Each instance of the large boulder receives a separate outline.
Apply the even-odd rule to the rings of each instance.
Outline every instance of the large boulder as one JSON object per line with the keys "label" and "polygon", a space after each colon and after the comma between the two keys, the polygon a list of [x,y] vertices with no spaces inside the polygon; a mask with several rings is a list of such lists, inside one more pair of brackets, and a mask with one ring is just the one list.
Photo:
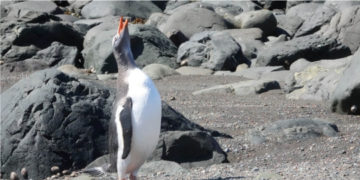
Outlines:
{"label": "large boulder", "polygon": [[284,31],[288,36],[293,37],[302,24],[304,20],[297,16],[283,15],[276,15],[277,23],[277,27]]}
{"label": "large boulder", "polygon": [[240,45],[227,33],[208,31],[206,31],[201,33],[195,34],[188,42],[184,43],[179,47],[178,51],[177,62],[179,63],[184,61],[190,66],[199,66],[210,69],[215,70],[228,70],[235,71],[238,64],[245,63],[249,63],[249,61],[243,56]]}
{"label": "large boulder", "polygon": [[354,54],[360,46],[360,36],[358,32],[358,30],[360,27],[360,5],[349,6],[341,7],[337,14],[334,15],[331,20],[329,24],[330,25],[324,25],[320,31],[319,30],[319,34],[323,34],[326,36],[331,36],[337,38],[337,40],[350,49],[351,53]]}
{"label": "large boulder", "polygon": [[337,12],[335,8],[330,6],[323,5],[316,9],[312,16],[308,17],[305,17],[308,19],[304,19],[304,23],[301,26],[297,31],[295,35],[295,37],[302,36],[306,35],[311,34],[319,30],[323,24],[330,22],[331,19]]}
{"label": "large boulder", "polygon": [[108,16],[127,16],[129,17],[147,19],[152,13],[156,12],[160,12],[163,11],[152,2],[150,1],[141,2],[139,1],[106,1],[96,0],[87,4],[82,8],[81,13],[85,18],[98,18]]}
{"label": "large boulder", "polygon": [[332,59],[344,57],[350,54],[350,50],[342,45],[334,38],[321,36],[316,34],[312,34],[314,35],[309,35],[295,38],[291,40],[287,41],[281,42],[276,43],[269,47],[264,47],[259,53],[257,59],[256,66],[274,66],[281,65],[287,68],[296,60],[300,58],[304,58],[310,61],[315,61],[321,59],[331,58]]}
{"label": "large boulder", "polygon": [[42,13],[57,14],[62,13],[62,10],[59,8],[57,6],[54,2],[50,1],[24,1],[26,2],[11,3],[13,4],[5,5],[4,8],[5,8],[7,12],[7,16],[10,17],[20,18],[29,13],[38,12]]}
{"label": "large boulder", "polygon": [[253,144],[259,144],[269,142],[274,142],[281,143],[291,141],[296,141],[309,139],[324,136],[330,137],[337,136],[339,132],[337,126],[333,123],[323,119],[315,119],[300,118],[294,119],[281,120],[270,123],[254,129],[249,131],[247,135],[247,139]]}
{"label": "large boulder", "polygon": [[[183,42],[190,37],[196,33],[202,32],[208,30],[222,30],[231,27],[229,23],[220,16],[213,11],[205,8],[195,7],[197,8],[181,8],[181,10],[178,10],[169,16],[166,22],[163,27],[162,32],[168,37],[172,39],[184,39]],[[183,36],[186,38],[176,37],[178,36]]]}
{"label": "large boulder", "polygon": [[[131,48],[137,65],[141,68],[149,64],[157,63],[158,64],[164,64],[174,68],[178,67],[175,57],[176,55],[176,46],[163,34],[153,26],[138,24],[128,24],[131,41]],[[97,73],[112,73],[117,72],[117,67],[115,59],[113,55],[112,46],[112,37],[116,34],[118,18],[112,18],[89,30],[85,36],[84,45],[84,49],[82,52],[84,59],[84,66],[87,68],[94,68]]]}
{"label": "large boulder", "polygon": [[[32,46],[20,46],[17,48],[14,47],[5,54],[4,59],[8,61],[0,66],[1,75],[6,77],[10,76],[10,74],[27,72],[31,72],[51,67],[57,67],[66,64],[70,64],[78,66],[82,65],[78,60],[79,51],[76,47],[72,46],[67,46],[62,44],[58,42],[53,42],[49,47],[42,50],[35,48],[35,54],[30,54],[31,56],[27,57],[29,59],[23,59],[25,55],[30,55],[25,52],[21,53],[21,49],[30,50]],[[19,50],[20,52],[16,51]]]}
{"label": "large boulder", "polygon": [[216,164],[228,162],[226,153],[224,152],[214,138],[208,134],[200,131],[170,131],[163,134],[162,132],[159,143],[156,148],[151,159],[156,160],[163,160],[174,161],[181,164],[183,166],[188,168],[200,166],[209,166],[213,164]]}
{"label": "large boulder", "polygon": [[19,82],[6,91],[1,94],[1,170],[4,174],[3,178],[9,178],[9,174],[13,171],[19,174],[22,167],[27,167],[29,178],[34,179],[43,179],[51,174],[51,166],[57,166],[63,169],[78,169],[83,167],[99,156],[106,153],[107,149],[107,123],[110,117],[112,101],[114,98],[108,89],[104,86],[72,78],[54,69],[50,69],[37,72]]}
{"label": "large boulder", "polygon": [[360,72],[359,70],[360,66],[360,48],[352,58],[350,64],[341,77],[336,87],[331,96],[331,110],[334,112],[350,114],[360,114]]}
{"label": "large boulder", "polygon": [[320,7],[323,5],[319,3],[315,3],[311,2],[312,3],[301,3],[294,6],[290,8],[286,11],[286,15],[289,16],[297,16],[304,20],[309,19],[313,16],[314,12]]}
{"label": "large boulder", "polygon": [[286,97],[290,99],[300,99],[321,101],[325,101],[329,100],[333,90],[335,89],[341,76],[340,76],[344,70],[348,65],[351,59],[349,57],[335,60],[323,60],[315,62],[299,62],[300,64],[297,72],[293,72],[288,78],[285,83],[284,89],[286,93]]}

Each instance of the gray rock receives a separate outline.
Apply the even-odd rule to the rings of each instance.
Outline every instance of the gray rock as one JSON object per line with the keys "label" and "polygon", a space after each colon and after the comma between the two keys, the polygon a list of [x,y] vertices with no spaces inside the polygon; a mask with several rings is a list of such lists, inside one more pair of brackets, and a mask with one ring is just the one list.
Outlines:
{"label": "gray rock", "polygon": [[313,15],[316,10],[323,5],[319,3],[300,3],[302,4],[298,4],[290,8],[286,11],[286,15],[289,16],[297,16],[304,20],[310,19]]}
{"label": "gray rock", "polygon": [[62,169],[78,169],[83,167],[97,157],[105,153],[107,144],[107,123],[110,117],[113,97],[108,89],[104,86],[93,83],[72,78],[54,69],[50,69],[37,72],[27,78],[22,80],[1,94],[1,148],[1,155],[2,173],[6,175],[15,170],[20,175],[20,167],[26,167],[29,173],[29,178],[34,179],[42,179],[51,175],[50,167],[54,166],[58,166]]}
{"label": "gray rock", "polygon": [[156,80],[161,79],[167,76],[175,75],[179,74],[178,72],[168,66],[161,64],[149,64],[142,69],[151,79]]}
{"label": "gray rock", "polygon": [[188,173],[188,170],[187,170],[177,163],[172,161],[168,161],[160,160],[161,161],[157,161],[147,162],[143,165],[141,167],[138,174],[139,176],[152,174],[156,173],[160,173],[164,175],[165,176],[170,176],[174,177],[179,174],[184,174]]}
{"label": "gray rock", "polygon": [[186,66],[182,66],[184,67],[181,67],[175,70],[182,75],[209,75],[213,74],[213,71],[209,69],[207,69],[196,67]]}
{"label": "gray rock", "polygon": [[297,72],[304,70],[309,64],[310,62],[303,58],[301,58],[292,63],[290,67],[290,71]]}
{"label": "gray rock", "polygon": [[188,42],[184,43],[179,47],[178,51],[177,62],[182,63],[184,61],[190,66],[199,66],[210,69],[215,70],[229,70],[234,71],[237,65],[243,63],[249,63],[249,61],[242,55],[241,48],[236,42],[233,38],[226,33],[217,33],[209,31],[206,31],[201,33],[195,34]]}
{"label": "gray rock", "polygon": [[333,58],[338,58],[350,55],[349,49],[339,44],[335,38],[328,38],[315,34],[313,35],[304,36],[296,38],[289,41],[281,42],[276,43],[269,47],[262,49],[259,53],[257,59],[256,66],[275,66],[281,65],[287,68],[296,60],[300,58],[304,58],[310,61],[315,61],[320,59]]}
{"label": "gray rock", "polygon": [[58,14],[62,12],[57,6],[54,2],[48,1],[24,1],[26,2],[12,3],[14,4],[5,5],[5,10],[6,8],[8,12],[7,17],[13,17],[20,18],[29,13],[36,12],[54,14]]}
{"label": "gray rock", "polygon": [[320,29],[320,27],[326,23],[330,22],[331,19],[337,12],[335,8],[330,6],[329,6],[324,5],[318,8],[317,8],[313,15],[307,19],[304,20],[304,22],[298,30],[295,35],[295,37],[302,36],[314,33],[315,32]]}
{"label": "gray rock", "polygon": [[297,119],[280,120],[249,131],[247,135],[247,139],[253,144],[261,144],[267,142],[283,142],[299,140],[304,140],[323,136],[332,137],[338,135],[338,130],[337,125],[326,120],[320,119],[315,119],[299,118]]}
{"label": "gray rock", "polygon": [[107,22],[114,22],[119,21],[119,17],[115,16],[108,16],[104,17],[95,19],[82,19],[74,22],[74,27],[78,29],[78,30],[84,34],[85,34],[92,28],[102,23]]}
{"label": "gray rock", "polygon": [[259,10],[257,11],[251,11],[242,13],[239,15],[235,17],[235,19],[240,27],[244,29],[249,28],[259,28],[266,34],[272,34],[277,26],[277,22],[275,17],[271,11],[267,10]]}
{"label": "gray rock", "polygon": [[276,15],[277,23],[277,27],[284,31],[291,37],[293,37],[302,24],[304,20],[297,16],[281,15]]}
{"label": "gray rock", "polygon": [[263,79],[259,80],[254,80],[240,81],[240,82],[223,85],[219,85],[212,87],[196,91],[191,94],[195,95],[199,95],[209,93],[233,93],[236,95],[242,96],[259,94],[273,89],[279,89],[280,87],[278,82],[273,80],[270,80]]}
{"label": "gray rock", "polygon": [[182,166],[188,168],[202,166],[209,166],[213,164],[224,163],[228,162],[226,153],[224,152],[214,138],[206,133],[199,131],[170,131],[163,134],[162,132],[159,143],[152,156],[151,160],[159,160],[161,159],[169,161],[173,161],[178,163]]}
{"label": "gray rock", "polygon": [[337,85],[341,74],[349,63],[351,58],[343,58],[336,60],[323,60],[315,62],[309,63],[302,71],[296,72],[288,77],[285,83],[284,89],[287,94],[286,97],[290,99],[300,99],[320,101],[325,101],[329,100],[331,94]]}
{"label": "gray rock", "polygon": [[99,78],[94,74],[89,71],[90,70],[84,69],[80,69],[74,66],[75,65],[68,64],[66,64],[56,68],[60,71],[69,76],[79,79],[83,79],[98,80],[96,79],[103,80]]}
{"label": "gray rock", "polygon": [[[158,30],[152,26],[137,24],[129,24],[129,31],[131,39],[131,48],[137,65],[141,68],[149,64],[155,63],[167,65],[173,68],[179,67],[175,60],[176,53],[176,49],[175,45]],[[113,21],[105,22],[89,30],[85,36],[84,45],[84,49],[82,53],[85,62],[84,64],[85,68],[94,68],[97,73],[112,73],[117,72],[117,66],[113,54],[111,41],[116,32],[117,26],[113,26],[119,22],[114,19]],[[101,33],[101,36],[97,35]]]}
{"label": "gray rock", "polygon": [[[203,8],[182,8],[182,11],[177,11],[170,15],[162,31],[167,37],[169,37],[180,32],[184,37],[188,39],[196,33],[201,32],[208,30],[221,30],[229,28],[230,26],[225,20],[214,12],[210,10]],[[175,39],[184,39],[179,37]]]}
{"label": "gray rock", "polygon": [[108,16],[126,16],[135,18],[136,17],[144,19],[147,19],[151,14],[152,13],[157,12],[161,12],[161,9],[158,7],[153,3],[149,1],[145,2],[133,1],[106,1],[96,0],[87,4],[82,8],[81,13],[85,18],[90,18],[90,19],[103,17]]}
{"label": "gray rock", "polygon": [[6,53],[2,58],[2,59],[5,63],[8,62],[12,62],[26,60],[24,59],[30,58],[36,54],[36,53],[41,49],[33,45],[27,46],[19,46],[13,45]]}
{"label": "gray rock", "polygon": [[344,72],[331,96],[331,110],[334,112],[352,114],[360,114],[360,82],[359,78],[360,58],[360,48],[351,59],[351,62],[347,69]]}
{"label": "gray rock", "polygon": [[78,14],[82,13],[81,12],[81,9],[87,4],[91,2],[93,0],[66,0],[69,2],[70,6],[68,8]]}
{"label": "gray rock", "polygon": [[164,29],[164,26],[169,16],[169,15],[162,13],[158,12],[160,13],[152,13],[148,19],[147,20],[145,24],[147,25],[151,25],[156,27],[161,31],[165,30]]}
{"label": "gray rock", "polygon": [[334,37],[338,39],[338,41],[350,49],[350,50],[353,55],[360,46],[360,36],[357,30],[360,26],[360,14],[359,16],[360,10],[360,5],[356,5],[358,6],[349,6],[351,7],[346,6],[340,9],[338,13],[334,16],[332,18],[329,24],[329,26],[323,26],[323,27],[319,32],[324,35]]}
{"label": "gray rock", "polygon": [[277,71],[265,73],[262,74],[261,79],[264,79],[273,80],[279,83],[279,84],[281,88],[282,89],[283,89],[286,79],[287,81],[288,76],[292,75],[292,73],[290,71],[286,70],[280,70],[282,71]]}

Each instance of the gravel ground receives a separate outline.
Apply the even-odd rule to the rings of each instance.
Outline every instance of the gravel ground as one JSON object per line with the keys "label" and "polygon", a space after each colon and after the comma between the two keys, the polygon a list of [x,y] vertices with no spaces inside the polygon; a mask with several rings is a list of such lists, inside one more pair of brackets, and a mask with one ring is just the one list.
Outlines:
{"label": "gravel ground", "polygon": [[[164,100],[191,120],[205,127],[228,133],[234,139],[217,138],[218,142],[227,153],[230,163],[215,165],[205,168],[196,168],[190,169],[190,173],[179,175],[176,179],[241,179],[245,178],[258,179],[360,179],[360,116],[332,114],[326,104],[322,102],[295,100],[287,100],[283,92],[279,90],[270,91],[259,95],[247,96],[238,96],[230,94],[208,94],[193,96],[191,92],[216,85],[230,83],[242,80],[237,77],[211,76],[172,76],[155,82]],[[301,117],[314,118],[322,118],[335,123],[340,132],[338,137],[325,137],[282,143],[269,143],[258,145],[251,145],[245,137],[248,130],[279,120]],[[149,179],[175,179],[165,175],[155,174],[142,178]]]}
{"label": "gravel ground", "polygon": [[[171,76],[164,79],[155,81],[163,100],[167,102],[175,109],[191,120],[207,128],[214,129],[231,135],[233,139],[217,138],[222,148],[227,152],[230,163],[213,165],[209,167],[190,168],[187,172],[180,173],[175,177],[162,172],[158,172],[139,177],[141,179],[258,179],[360,179],[360,117],[356,116],[335,114],[330,112],[326,104],[322,102],[318,102],[286,99],[284,93],[278,89],[258,95],[246,96],[238,96],[231,94],[223,94],[217,93],[193,96],[191,92],[216,85],[236,82],[244,79],[228,76]],[[246,138],[246,133],[251,129],[279,120],[299,117],[322,118],[335,123],[340,132],[338,137],[325,137],[282,143],[269,142],[261,145],[252,145]],[[1,93],[20,78],[1,78]],[[115,81],[104,82],[110,86],[115,86]]]}

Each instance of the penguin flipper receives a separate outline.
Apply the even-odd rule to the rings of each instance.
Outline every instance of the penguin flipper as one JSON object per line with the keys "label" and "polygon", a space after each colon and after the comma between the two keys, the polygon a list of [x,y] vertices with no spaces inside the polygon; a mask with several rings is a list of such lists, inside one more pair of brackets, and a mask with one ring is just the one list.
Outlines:
{"label": "penguin flipper", "polygon": [[122,159],[126,159],[126,158],[129,154],[131,149],[132,131],[133,133],[132,124],[132,99],[129,97],[127,97],[123,106],[123,108],[121,112],[120,113],[120,119],[123,135],[123,148]]}

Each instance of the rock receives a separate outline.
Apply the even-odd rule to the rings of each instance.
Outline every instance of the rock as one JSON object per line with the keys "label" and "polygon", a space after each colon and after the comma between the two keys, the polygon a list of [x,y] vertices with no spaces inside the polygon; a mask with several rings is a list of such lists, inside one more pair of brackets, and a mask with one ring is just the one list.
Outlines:
{"label": "rock", "polygon": [[60,173],[60,168],[58,166],[54,166],[52,167],[51,168],[51,172],[54,174],[58,173],[59,171]]}
{"label": "rock", "polygon": [[149,174],[160,173],[164,175],[165,176],[169,176],[174,177],[179,174],[184,174],[188,173],[188,170],[184,169],[182,166],[177,163],[172,161],[168,161],[160,160],[161,161],[157,161],[147,162],[141,166],[140,170],[139,168],[138,176],[149,175]]}
{"label": "rock", "polygon": [[19,179],[18,175],[14,172],[11,172],[10,175],[10,180],[19,180]]}
{"label": "rock", "polygon": [[288,36],[293,37],[297,31],[301,26],[304,21],[304,20],[297,16],[283,15],[276,15],[277,23],[277,27],[286,32]]}
{"label": "rock", "polygon": [[[277,173],[266,171],[268,172],[262,172],[258,175],[257,175],[255,179],[258,180],[265,180],[263,179],[270,180],[281,180],[283,177]],[[276,2],[278,2],[277,0]]]}
{"label": "rock", "polygon": [[57,7],[57,6],[54,2],[48,1],[25,1],[27,2],[22,2],[10,4],[4,7],[6,8],[8,12],[7,17],[14,17],[19,18],[29,13],[36,12],[54,14],[59,14],[63,12]]}
{"label": "rock", "polygon": [[259,94],[273,89],[279,89],[280,87],[277,81],[271,80],[262,79],[260,80],[254,80],[240,81],[240,82],[223,85],[219,85],[205,89],[193,92],[192,94],[195,95],[199,95],[209,93],[233,93],[236,95],[243,96]]}
{"label": "rock", "polygon": [[68,8],[78,14],[81,14],[81,10],[84,6],[92,1],[93,0],[67,0],[70,4],[70,6]]}
{"label": "rock", "polygon": [[301,58],[292,63],[290,67],[290,71],[297,72],[304,70],[311,62],[310,62],[303,58]]}
{"label": "rock", "polygon": [[36,54],[40,49],[33,45],[27,46],[19,46],[13,45],[6,53],[2,58],[4,61],[5,62],[12,62],[21,61],[30,58]]}
{"label": "rock", "polygon": [[241,52],[241,48],[235,41],[232,37],[225,33],[218,33],[209,31],[211,32],[204,32],[196,34],[187,42],[181,45],[178,50],[177,62],[181,63],[181,62],[185,60],[189,66],[199,66],[210,69],[215,70],[229,70],[234,71],[237,65],[243,63],[249,63],[249,61],[243,56]]}
{"label": "rock", "polygon": [[360,5],[356,5],[358,6],[346,6],[340,9],[338,13],[332,17],[332,18],[328,26],[323,26],[321,30],[320,29],[319,34],[323,34],[325,36],[329,36],[337,38],[337,40],[350,49],[351,53],[353,55],[360,46],[360,36],[357,30],[360,26]]}
{"label": "rock", "polygon": [[251,11],[242,13],[239,15],[235,17],[235,19],[238,23],[238,27],[241,27],[242,29],[251,28],[260,28],[264,33],[269,35],[273,33],[277,25],[277,22],[275,17],[271,11],[267,10],[259,10],[255,11]]}
{"label": "rock", "polygon": [[336,11],[334,7],[324,5],[316,9],[313,15],[308,18],[310,19],[305,19],[303,24],[301,26],[297,31],[295,35],[295,37],[302,36],[314,33],[315,32],[320,29],[320,27],[326,23],[330,22],[331,18],[336,14]]}
{"label": "rock", "polygon": [[[158,12],[156,13],[152,13],[148,19],[147,20],[145,24],[147,25],[151,25],[156,27],[161,31],[165,30],[164,29],[164,26],[169,16],[169,15],[162,13]],[[175,41],[174,43],[176,44]]]}
{"label": "rock", "polygon": [[282,90],[284,87],[285,81],[287,80],[288,76],[292,75],[292,72],[291,72],[287,70],[279,70],[281,71],[276,71],[272,72],[264,73],[261,75],[261,79],[273,80],[279,83],[279,84]]}
{"label": "rock", "polygon": [[296,60],[300,58],[304,58],[310,61],[315,61],[321,59],[331,58],[333,59],[343,57],[350,55],[349,49],[345,47],[338,43],[336,39],[332,38],[327,38],[314,34],[295,38],[289,41],[281,42],[276,43],[269,47],[263,49],[259,52],[256,64],[256,66],[276,66],[281,65],[287,68]]}
{"label": "rock", "polygon": [[351,63],[345,70],[332,94],[330,99],[331,105],[331,109],[333,112],[351,114],[360,114],[359,107],[360,109],[360,82],[359,78],[360,58],[360,48],[351,59]]}
{"label": "rock", "polygon": [[182,75],[209,75],[213,74],[213,71],[209,69],[207,69],[196,67],[186,66],[182,66],[184,67],[181,67],[175,70]]}
{"label": "rock", "polygon": [[264,38],[263,32],[261,29],[257,28],[250,28],[248,29],[234,29],[224,30],[223,32],[229,33],[229,34],[241,47],[243,53],[246,58],[249,59],[256,58],[258,53],[263,47],[264,45],[262,41]]}
{"label": "rock", "polygon": [[[141,68],[149,64],[153,64],[154,63],[167,65],[173,68],[179,67],[175,59],[176,53],[176,49],[175,45],[158,30],[155,27],[141,24],[129,24],[129,31],[131,39],[131,48],[137,65]],[[85,68],[94,68],[97,73],[113,73],[117,72],[117,67],[115,59],[113,56],[112,47],[112,39],[116,32],[117,26],[113,25],[118,23],[118,19],[113,21],[105,22],[89,30],[85,36],[84,45],[84,49],[82,52],[84,59],[84,64]],[[100,32],[103,36],[97,36]]]}
{"label": "rock", "polygon": [[[66,46],[58,42],[53,42],[48,48],[38,51],[37,51],[35,55],[27,59],[20,61],[26,54],[26,52],[21,54],[21,56],[14,62],[5,63],[0,67],[1,71],[1,75],[5,76],[9,76],[11,74],[16,74],[26,72],[32,72],[43,69],[51,67],[57,67],[66,64],[71,64],[79,66],[81,65],[78,59],[78,50],[76,47]],[[12,54],[18,48],[13,47],[7,54]],[[9,61],[9,55],[4,59]],[[39,50],[36,47],[35,50]],[[20,47],[23,48],[27,47]],[[34,46],[29,46],[32,47]]]}
{"label": "rock", "polygon": [[119,21],[119,17],[113,16],[108,16],[104,17],[95,19],[82,19],[74,22],[74,27],[80,31],[81,33],[85,34],[92,28],[102,23],[112,21],[110,22],[114,22]]}
{"label": "rock", "polygon": [[[175,12],[169,16],[166,23],[163,28],[162,32],[168,37],[172,36],[178,32],[182,33],[179,35],[183,35],[188,39],[196,33],[202,32],[208,30],[221,30],[229,28],[230,26],[225,20],[214,12],[210,10],[203,8],[184,8]],[[182,37],[172,37],[178,39],[185,39]],[[181,41],[176,44],[182,43]]]}
{"label": "rock", "polygon": [[152,157],[153,160],[159,160],[161,159],[169,161],[173,161],[181,164],[181,166],[188,168],[200,166],[209,166],[213,164],[223,163],[228,162],[226,153],[222,150],[216,140],[212,137],[206,133],[199,131],[169,131],[171,132],[162,133],[160,139],[159,143]]}
{"label": "rock", "polygon": [[304,3],[298,4],[290,8],[286,11],[286,15],[289,16],[296,16],[300,18],[305,21],[306,20],[311,19],[311,18],[314,14],[314,13],[318,8],[322,6],[323,5],[319,3],[315,3],[311,2],[313,3]]}
{"label": "rock", "polygon": [[145,2],[131,1],[127,2],[123,1],[106,1],[96,0],[87,4],[82,8],[81,13],[85,18],[91,19],[103,17],[108,16],[126,16],[134,18],[138,18],[147,19],[152,13],[157,12],[161,12],[162,10],[153,3],[149,1]]}
{"label": "rock", "polygon": [[81,20],[79,18],[72,15],[64,14],[59,14],[55,16],[59,18],[63,21],[64,21],[72,23],[76,21]]}
{"label": "rock", "polygon": [[143,68],[143,70],[151,79],[156,80],[161,79],[167,76],[175,75],[179,74],[178,72],[168,66],[161,64],[149,64]]}
{"label": "rock", "polygon": [[26,168],[22,168],[21,170],[21,174],[24,179],[28,179],[28,173]]}
{"label": "rock", "polygon": [[105,154],[107,145],[107,123],[110,118],[113,97],[107,87],[87,81],[78,80],[70,77],[54,69],[47,70],[39,71],[20,81],[10,88],[1,94],[1,142],[2,150],[1,155],[2,173],[8,174],[14,169],[26,166],[29,172],[29,178],[34,179],[42,179],[51,175],[50,167],[55,165],[63,169],[80,169],[100,155]]}
{"label": "rock", "polygon": [[246,64],[241,64],[237,66],[236,71],[237,72],[239,72],[245,69],[248,69],[250,67]]}
{"label": "rock", "polygon": [[302,71],[296,72],[292,75],[291,74],[285,82],[284,90],[287,94],[286,97],[290,99],[300,99],[320,101],[325,101],[329,100],[331,94],[337,85],[341,74],[349,63],[351,59],[347,58],[343,58],[336,60],[323,60],[315,62],[309,63]]}
{"label": "rock", "polygon": [[266,41],[265,44],[268,48],[269,47],[273,45],[274,44],[281,42],[285,42],[287,40],[286,35],[282,34],[277,37],[273,36],[269,36],[267,37],[268,39],[267,43]]}
{"label": "rock", "polygon": [[302,140],[324,136],[331,137],[336,136],[339,132],[336,124],[330,122],[326,120],[320,119],[315,119],[300,118],[296,119],[280,120],[249,131],[247,135],[248,140],[253,144],[261,144],[267,142],[284,142],[291,141]]}

